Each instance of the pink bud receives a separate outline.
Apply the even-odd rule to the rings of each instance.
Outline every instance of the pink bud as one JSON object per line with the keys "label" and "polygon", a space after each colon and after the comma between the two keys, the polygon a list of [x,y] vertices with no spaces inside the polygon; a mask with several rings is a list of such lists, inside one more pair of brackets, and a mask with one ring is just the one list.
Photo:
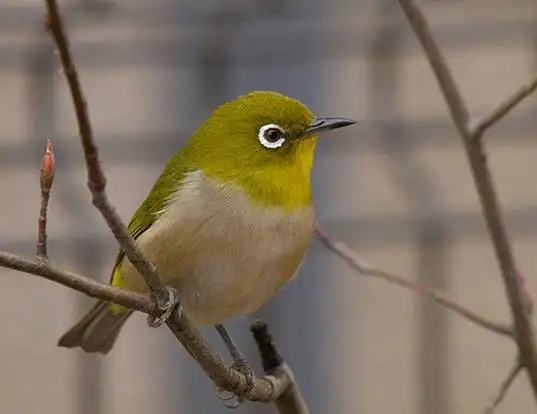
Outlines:
{"label": "pink bud", "polygon": [[42,160],[41,173],[41,178],[42,184],[47,186],[47,188],[51,186],[54,175],[55,169],[55,160],[52,143],[51,139],[47,139],[46,148],[45,153]]}

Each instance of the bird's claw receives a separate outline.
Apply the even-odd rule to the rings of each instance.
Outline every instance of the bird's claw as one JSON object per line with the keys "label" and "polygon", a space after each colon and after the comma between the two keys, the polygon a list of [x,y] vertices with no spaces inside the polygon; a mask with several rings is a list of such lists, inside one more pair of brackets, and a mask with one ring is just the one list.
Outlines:
{"label": "bird's claw", "polygon": [[229,391],[224,390],[220,389],[217,389],[216,395],[218,399],[222,401],[224,406],[229,409],[235,409],[239,407],[244,401],[244,397],[240,397]]}
{"label": "bird's claw", "polygon": [[[247,387],[246,392],[248,392],[254,387],[255,383],[255,372],[250,366],[244,358],[241,356],[236,358],[236,359],[231,366],[231,368],[239,372],[245,376],[247,383]],[[221,400],[226,408],[231,409],[235,409],[239,407],[245,401],[245,397],[237,395],[234,393],[217,387],[216,394],[217,398]]]}
{"label": "bird's claw", "polygon": [[155,299],[157,305],[160,313],[159,316],[149,315],[147,318],[147,322],[149,326],[155,328],[159,327],[168,321],[176,310],[179,316],[182,311],[182,307],[179,298],[179,296],[176,290],[167,286],[165,288],[167,295],[167,299],[164,301],[159,298]]}

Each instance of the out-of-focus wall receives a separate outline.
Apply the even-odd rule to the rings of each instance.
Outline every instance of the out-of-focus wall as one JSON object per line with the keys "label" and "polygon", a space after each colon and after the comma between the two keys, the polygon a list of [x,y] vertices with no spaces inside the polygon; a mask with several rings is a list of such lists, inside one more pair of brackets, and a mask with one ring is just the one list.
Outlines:
{"label": "out-of-focus wall", "polygon": [[[219,103],[252,89],[274,89],[300,98],[318,114],[359,119],[359,125],[320,141],[313,177],[319,224],[354,247],[363,258],[393,272],[442,288],[466,305],[495,319],[508,321],[509,314],[499,275],[463,152],[431,72],[395,1],[234,1],[118,2],[81,0],[62,3],[109,183],[111,198],[126,221],[149,190],[170,155],[183,144],[186,136]],[[515,358],[513,345],[411,293],[355,274],[314,241],[300,275],[257,315],[230,323],[231,331],[259,369],[257,357],[246,327],[255,316],[268,320],[280,346],[315,413],[446,413],[479,412],[491,399]],[[0,269],[0,412],[59,414],[226,412],[212,394],[212,386],[165,328],[151,332],[140,314],[130,321],[113,352],[105,359],[55,347],[56,338],[90,305],[85,297],[38,278]],[[57,168],[49,216],[50,257],[59,266],[104,280],[113,262],[115,244],[98,213],[91,206],[70,98],[42,22],[43,4],[37,0],[0,1],[0,249],[33,256],[39,199],[38,171],[46,137],[54,138]],[[488,112],[535,71],[536,16],[533,1],[421,1],[475,116]],[[535,101],[528,100],[487,136],[488,151],[519,264],[536,294],[537,197],[532,178],[537,172],[535,160]],[[503,412],[531,413],[535,406],[525,377],[521,376],[503,404]],[[224,352],[213,330],[203,330],[219,352]],[[270,407],[247,405],[242,412],[272,412]]]}

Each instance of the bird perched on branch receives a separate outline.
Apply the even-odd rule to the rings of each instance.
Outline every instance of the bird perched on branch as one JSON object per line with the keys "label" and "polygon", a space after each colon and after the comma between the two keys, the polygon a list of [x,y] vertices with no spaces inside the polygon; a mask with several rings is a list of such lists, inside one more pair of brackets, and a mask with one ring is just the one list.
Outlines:
{"label": "bird perched on branch", "polygon": [[[310,110],[297,100],[274,92],[255,91],[223,104],[196,130],[186,145],[174,155],[148,195],[131,219],[128,229],[143,253],[157,268],[165,284],[176,290],[182,308],[194,324],[220,324],[227,319],[253,312],[267,302],[296,272],[307,250],[314,226],[314,210],[311,197],[310,175],[318,136],[327,131],[354,124],[352,120],[340,118],[315,118]],[[59,347],[80,347],[87,352],[109,353],[123,325],[134,311],[99,300],[92,309],[58,341]],[[120,249],[110,279],[113,286],[142,293],[149,291],[143,279]]]}

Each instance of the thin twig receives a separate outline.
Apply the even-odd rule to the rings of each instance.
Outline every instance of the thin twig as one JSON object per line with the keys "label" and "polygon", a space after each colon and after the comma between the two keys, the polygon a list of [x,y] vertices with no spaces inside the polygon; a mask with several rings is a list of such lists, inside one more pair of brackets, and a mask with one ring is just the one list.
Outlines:
{"label": "thin twig", "polygon": [[47,139],[45,152],[43,156],[40,174],[40,191],[41,193],[40,212],[38,220],[38,238],[36,248],[36,255],[39,260],[44,261],[48,261],[47,242],[47,215],[51,189],[53,182],[55,170],[55,159],[51,140]]}
{"label": "thin twig", "polygon": [[[94,140],[85,99],[70,50],[69,44],[56,0],[46,0],[48,13],[47,24],[52,33],[58,49],[63,68],[72,97],[79,129],[79,133],[83,147],[88,175],[88,186],[93,198],[93,203],[100,212],[129,260],[143,277],[151,291],[158,299],[164,301],[168,300],[166,287],[158,275],[155,266],[145,258],[106,196],[106,179],[100,164],[97,145]],[[166,323],[169,328],[189,353],[200,365],[216,386],[243,396],[252,401],[273,401],[291,385],[290,377],[285,376],[257,379],[251,390],[244,375],[226,366],[223,361],[211,352],[201,335],[184,313],[176,311]]]}
{"label": "thin twig", "polygon": [[500,387],[494,400],[493,403],[484,410],[484,414],[493,414],[505,397],[508,391],[524,367],[519,358],[517,361],[510,370],[507,376],[500,386]]}
{"label": "thin twig", "polygon": [[107,284],[104,284],[89,278],[66,271],[55,268],[48,263],[37,259],[36,261],[28,260],[16,255],[0,251],[0,267],[4,267],[25,273],[35,275],[70,288],[91,297],[120,304],[128,308],[133,309],[150,314],[154,314],[157,310],[156,304],[146,295],[120,289]]}
{"label": "thin twig", "polygon": [[[493,403],[484,410],[484,414],[493,414],[505,397],[508,391],[524,367],[520,357],[518,357],[500,386],[494,399]],[[533,297],[527,287],[526,282],[526,278],[519,272],[520,285],[521,284],[524,295],[526,310],[529,316],[533,313],[534,305]]]}
{"label": "thin twig", "polygon": [[430,28],[422,12],[416,4],[414,0],[398,0],[413,29],[423,49],[434,73],[437,81],[447,104],[452,120],[461,136],[467,137],[468,133],[466,126],[469,116],[469,112],[445,59],[435,41]]}
{"label": "thin twig", "polygon": [[495,108],[492,112],[476,121],[471,128],[471,133],[475,138],[473,139],[480,139],[485,131],[497,123],[502,119],[514,108],[522,101],[533,93],[537,88],[537,74],[533,79],[526,84],[522,86],[512,95]]}
{"label": "thin twig", "polygon": [[46,0],[48,14],[47,19],[47,25],[52,34],[58,49],[63,69],[72,98],[78,125],[81,142],[83,147],[88,176],[87,184],[92,196],[93,203],[100,212],[129,260],[141,274],[152,292],[165,302],[168,298],[164,284],[158,275],[156,267],[143,256],[135,241],[130,235],[126,227],[110,202],[106,194],[106,179],[100,164],[99,153],[94,139],[86,102],[75,65],[71,54],[69,42],[65,33],[64,26],[56,0]]}
{"label": "thin twig", "polygon": [[263,369],[267,375],[278,377],[282,375],[287,376],[290,380],[290,386],[279,397],[275,402],[280,414],[309,414],[308,408],[297,384],[293,379],[293,374],[290,368],[285,362],[275,346],[274,339],[268,330],[267,323],[260,321],[255,321],[250,328],[256,342],[261,357]]}
{"label": "thin twig", "polygon": [[484,317],[477,314],[459,304],[444,293],[429,286],[421,284],[381,270],[367,263],[359,258],[355,252],[342,242],[338,240],[334,240],[318,227],[316,227],[315,234],[318,240],[327,248],[342,258],[354,269],[364,275],[379,278],[391,283],[407,288],[415,292],[429,297],[440,305],[460,315],[470,321],[486,329],[504,336],[514,337],[513,331],[509,326],[489,320]]}
{"label": "thin twig", "polygon": [[468,127],[469,113],[446,62],[439,49],[432,35],[429,25],[420,9],[413,0],[398,0],[410,24],[422,47],[438,82],[441,91],[447,104],[453,121],[464,143],[472,174],[480,200],[481,206],[494,247],[495,252],[508,298],[509,304],[514,320],[516,341],[519,349],[522,362],[527,369],[535,398],[537,399],[537,357],[534,333],[526,311],[526,306],[518,275],[517,268],[505,227],[501,215],[501,211],[481,140],[475,137]]}

